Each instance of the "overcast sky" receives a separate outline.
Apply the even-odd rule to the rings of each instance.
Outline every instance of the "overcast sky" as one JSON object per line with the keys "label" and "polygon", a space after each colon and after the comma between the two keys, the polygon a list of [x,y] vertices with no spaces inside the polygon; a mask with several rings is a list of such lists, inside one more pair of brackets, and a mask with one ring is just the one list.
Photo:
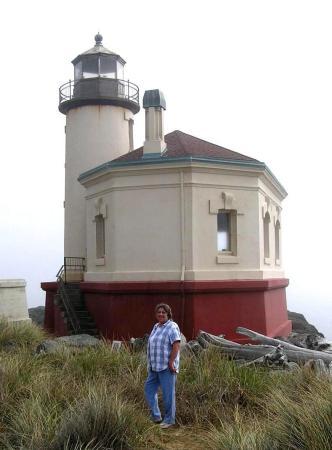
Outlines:
{"label": "overcast sky", "polygon": [[[149,1],[40,1],[3,2],[1,9],[0,32],[2,45],[1,68],[1,113],[0,278],[26,278],[29,307],[44,303],[44,296],[39,286],[41,281],[52,281],[63,261],[64,139],[65,117],[58,112],[58,86],[73,77],[71,59],[94,45],[94,35],[100,30],[106,47],[117,52],[127,61],[125,77],[139,85],[142,94],[147,89],[159,88],[163,91],[167,102],[166,133],[178,129],[265,162],[290,194],[282,205],[283,264],[290,283],[287,293],[289,309],[301,312],[332,340],[332,293],[330,285],[332,249],[331,212],[332,86],[332,3],[327,0],[287,0]],[[142,144],[144,136],[144,116],[141,111],[135,118],[135,148]]]}

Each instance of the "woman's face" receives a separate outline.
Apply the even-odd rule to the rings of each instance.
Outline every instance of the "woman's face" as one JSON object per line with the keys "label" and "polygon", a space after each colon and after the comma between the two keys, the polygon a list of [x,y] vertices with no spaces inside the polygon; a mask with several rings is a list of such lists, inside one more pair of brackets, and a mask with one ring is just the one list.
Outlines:
{"label": "woman's face", "polygon": [[165,312],[164,308],[158,308],[157,313],[156,311],[156,315],[157,321],[161,324],[163,324],[167,322],[168,318],[166,311]]}

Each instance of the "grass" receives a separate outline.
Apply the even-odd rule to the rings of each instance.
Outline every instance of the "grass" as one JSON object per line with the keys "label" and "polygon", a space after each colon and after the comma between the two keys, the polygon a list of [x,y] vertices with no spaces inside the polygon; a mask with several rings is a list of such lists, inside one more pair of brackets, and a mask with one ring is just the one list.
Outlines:
{"label": "grass", "polygon": [[53,450],[151,449],[184,450],[200,449],[255,450],[314,449],[318,450],[332,448],[332,382],[327,378],[317,378],[312,372],[303,369],[294,373],[275,372],[251,367],[239,367],[213,350],[204,351],[201,356],[183,355],[177,388],[177,420],[182,427],[162,432],[148,420],[149,414],[144,401],[143,388],[146,372],[146,358],[143,352],[134,353],[125,348],[118,352],[112,351],[108,343],[104,342],[97,348],[79,350],[75,352],[64,349],[54,354],[35,355],[34,349],[45,337],[45,333],[33,325],[13,325],[0,321],[0,449]]}
{"label": "grass", "polygon": [[71,405],[63,416],[61,423],[56,432],[52,447],[53,450],[60,450],[66,445],[73,446],[78,444],[84,446],[93,445],[97,445],[101,448],[128,449],[136,448],[144,444],[145,436],[151,427],[151,424],[146,417],[139,413],[137,408],[124,400],[121,393],[114,393],[106,383],[102,380],[97,385],[90,388],[87,394],[86,398],[77,400]]}

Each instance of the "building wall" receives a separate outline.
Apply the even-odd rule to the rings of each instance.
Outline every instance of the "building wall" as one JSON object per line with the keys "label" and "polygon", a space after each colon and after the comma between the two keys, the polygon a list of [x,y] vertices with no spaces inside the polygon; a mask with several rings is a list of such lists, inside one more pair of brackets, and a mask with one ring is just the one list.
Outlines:
{"label": "building wall", "polygon": [[[256,212],[258,208],[257,178],[246,175],[232,174],[227,171],[221,173],[213,169],[200,172],[194,173],[193,194],[193,211],[192,220],[194,229],[193,236],[194,259],[193,274],[194,279],[221,279],[256,278],[260,276],[256,273],[259,267],[259,245],[258,222]],[[217,214],[219,210],[231,210],[235,211],[237,233],[236,248],[231,254],[223,253],[218,253],[217,240]]]}
{"label": "building wall", "polygon": [[85,202],[85,190],[77,180],[81,173],[128,152],[130,147],[129,136],[129,120],[133,118],[133,114],[128,110],[118,106],[102,105],[80,107],[69,110],[66,116],[66,150],[65,173],[65,228],[64,251],[65,256],[86,257]]}
{"label": "building wall", "polygon": [[[87,183],[87,265],[86,281],[106,281],[185,280],[215,280],[280,278],[284,276],[280,263],[276,265],[272,255],[269,264],[264,260],[263,214],[264,204],[268,204],[274,221],[278,210],[280,219],[281,195],[268,180],[261,179],[259,174],[249,170],[233,170],[228,167],[192,164],[180,167],[152,166],[144,168],[113,169],[108,173],[90,179]],[[236,251],[231,254],[218,254],[217,243],[217,214],[220,209],[236,211],[237,239]],[[104,215],[106,253],[104,258],[96,259],[96,228],[95,217],[99,214]],[[272,253],[274,240],[271,218],[270,247]]]}
{"label": "building wall", "polygon": [[[92,281],[105,280],[156,279],[178,279],[181,268],[180,241],[181,237],[180,210],[179,175],[175,173],[165,177],[154,174],[139,177],[135,175],[119,176],[100,185],[101,193],[98,189],[89,195],[87,202],[87,270],[86,279]],[[106,250],[105,259],[96,259],[96,227],[95,218],[101,211],[104,216],[105,224],[105,244]]]}

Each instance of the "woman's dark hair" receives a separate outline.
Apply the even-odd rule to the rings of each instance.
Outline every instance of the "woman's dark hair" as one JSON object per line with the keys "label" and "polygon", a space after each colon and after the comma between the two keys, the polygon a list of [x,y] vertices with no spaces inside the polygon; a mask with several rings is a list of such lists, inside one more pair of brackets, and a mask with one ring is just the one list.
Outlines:
{"label": "woman's dark hair", "polygon": [[169,305],[164,303],[159,303],[155,308],[155,313],[157,313],[158,309],[162,308],[163,309],[164,309],[167,314],[168,319],[172,319],[172,313],[171,309]]}

